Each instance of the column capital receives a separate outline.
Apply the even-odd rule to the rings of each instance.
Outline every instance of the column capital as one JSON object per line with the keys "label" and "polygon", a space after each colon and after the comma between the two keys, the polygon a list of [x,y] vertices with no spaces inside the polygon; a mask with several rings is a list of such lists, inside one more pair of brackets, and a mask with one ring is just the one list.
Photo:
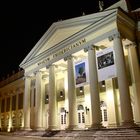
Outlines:
{"label": "column capital", "polygon": [[65,57],[64,56],[64,61],[66,61],[70,59],[75,58],[74,56],[70,54],[71,55],[69,55]]}
{"label": "column capital", "polygon": [[113,34],[107,38],[109,39],[107,40],[111,41],[115,39],[116,38],[120,38],[121,36],[119,32],[114,34]]}
{"label": "column capital", "polygon": [[[41,73],[42,75],[43,71],[39,70],[35,71],[34,74],[35,76],[37,73]],[[32,77],[33,77],[33,76],[32,75]]]}
{"label": "column capital", "polygon": [[23,78],[23,80],[27,79],[31,79],[33,77],[31,76],[25,75]]}
{"label": "column capital", "polygon": [[86,51],[91,50],[97,49],[98,51],[99,47],[100,46],[93,45],[89,45],[91,46],[86,46],[88,47],[84,48],[84,52],[88,52]]}
{"label": "column capital", "polygon": [[58,68],[58,65],[54,64],[48,64],[47,66],[46,64],[46,69],[48,69],[53,66],[55,66],[55,68]]}
{"label": "column capital", "polygon": [[125,48],[127,49],[131,47],[137,47],[135,42],[130,42],[132,43],[125,44]]}

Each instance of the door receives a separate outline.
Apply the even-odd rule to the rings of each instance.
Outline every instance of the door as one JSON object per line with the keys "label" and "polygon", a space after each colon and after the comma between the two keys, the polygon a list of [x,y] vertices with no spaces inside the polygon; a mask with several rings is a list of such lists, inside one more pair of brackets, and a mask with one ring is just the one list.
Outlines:
{"label": "door", "polygon": [[106,127],[107,125],[108,127],[108,123],[107,112],[107,107],[104,101],[102,101],[101,104],[101,113],[102,125]]}
{"label": "door", "polygon": [[60,124],[61,130],[65,130],[66,126],[66,112],[64,108],[61,108],[60,117]]}
{"label": "door", "polygon": [[85,115],[83,105],[79,105],[78,108],[78,127],[82,129],[85,128]]}

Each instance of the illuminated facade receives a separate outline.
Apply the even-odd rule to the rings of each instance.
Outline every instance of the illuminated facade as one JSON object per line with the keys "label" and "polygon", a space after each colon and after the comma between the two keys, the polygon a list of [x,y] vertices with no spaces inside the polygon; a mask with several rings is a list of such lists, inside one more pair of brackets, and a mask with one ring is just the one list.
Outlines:
{"label": "illuminated facade", "polygon": [[23,128],[24,124],[23,123],[23,104],[24,86],[24,81],[23,79],[24,75],[24,71],[20,71],[16,73],[14,73],[10,76],[8,76],[4,81],[3,79],[0,83],[0,129],[3,131],[12,131]]}
{"label": "illuminated facade", "polygon": [[69,129],[73,130],[82,129],[108,127],[115,127],[119,126],[130,127],[140,123],[140,76],[138,50],[138,44],[136,36],[139,30],[139,26],[126,12],[119,8],[116,8],[88,15],[53,23],[52,25],[22,62],[19,66],[24,69],[24,82],[25,90],[24,88],[23,121],[23,129],[28,130],[32,129],[39,130],[62,130]]}

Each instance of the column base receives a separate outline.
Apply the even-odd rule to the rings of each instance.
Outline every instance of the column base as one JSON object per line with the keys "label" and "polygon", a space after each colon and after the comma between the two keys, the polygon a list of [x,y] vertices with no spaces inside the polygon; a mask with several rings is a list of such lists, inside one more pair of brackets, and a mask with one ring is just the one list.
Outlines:
{"label": "column base", "polygon": [[58,130],[58,127],[56,126],[49,126],[47,130]]}
{"label": "column base", "polygon": [[140,122],[136,122],[137,125],[140,126]]}
{"label": "column base", "polygon": [[129,128],[138,127],[138,125],[133,122],[135,121],[125,121],[124,123],[123,121],[120,127],[123,128]]}
{"label": "column base", "polygon": [[24,127],[25,128],[22,130],[27,131],[33,130],[32,129],[28,127]]}
{"label": "column base", "polygon": [[110,128],[118,128],[116,127],[121,126],[117,123],[110,123],[105,127]]}
{"label": "column base", "polygon": [[35,130],[40,131],[44,131],[45,129],[41,127],[37,127],[36,129],[35,127]]}
{"label": "column base", "polygon": [[89,130],[94,129],[99,129],[104,128],[106,127],[102,126],[102,124],[92,124],[89,129]]}
{"label": "column base", "polygon": [[70,125],[65,129],[68,130],[78,130],[78,129],[77,125]]}

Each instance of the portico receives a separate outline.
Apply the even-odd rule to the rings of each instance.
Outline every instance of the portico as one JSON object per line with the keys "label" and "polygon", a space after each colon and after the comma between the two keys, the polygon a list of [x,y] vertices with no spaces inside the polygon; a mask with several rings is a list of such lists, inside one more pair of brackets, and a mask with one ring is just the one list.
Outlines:
{"label": "portico", "polygon": [[[135,63],[137,71],[131,69],[126,63],[130,62],[126,58],[132,60],[130,65],[135,65],[129,51],[125,48],[126,44],[132,44],[135,40],[134,29],[135,31],[135,23],[131,18],[127,16],[123,10],[119,9],[113,9],[89,15],[66,20],[53,23],[52,25],[22,62],[20,65],[25,71],[25,82],[24,105],[24,128],[28,130],[33,129],[40,130],[44,129],[53,130],[68,129],[72,130],[83,129],[95,129],[103,127],[112,127],[123,126],[131,127],[140,121],[140,115],[135,115],[140,109],[137,96],[139,95],[139,81],[128,81],[133,73],[134,80],[135,78],[140,75],[138,72],[136,77],[135,73],[139,71],[138,63]],[[106,56],[105,54],[113,55],[113,62],[108,62],[108,64],[102,64],[100,68],[99,61],[104,60]],[[136,99],[137,103],[135,104],[132,103],[132,97]],[[98,59],[97,53],[100,53],[100,58]],[[106,77],[100,75],[102,72]],[[112,73],[109,70],[111,65]],[[134,87],[138,90],[130,90],[134,88]],[[104,52],[108,50],[108,54]],[[105,87],[102,86],[104,82]]]}

